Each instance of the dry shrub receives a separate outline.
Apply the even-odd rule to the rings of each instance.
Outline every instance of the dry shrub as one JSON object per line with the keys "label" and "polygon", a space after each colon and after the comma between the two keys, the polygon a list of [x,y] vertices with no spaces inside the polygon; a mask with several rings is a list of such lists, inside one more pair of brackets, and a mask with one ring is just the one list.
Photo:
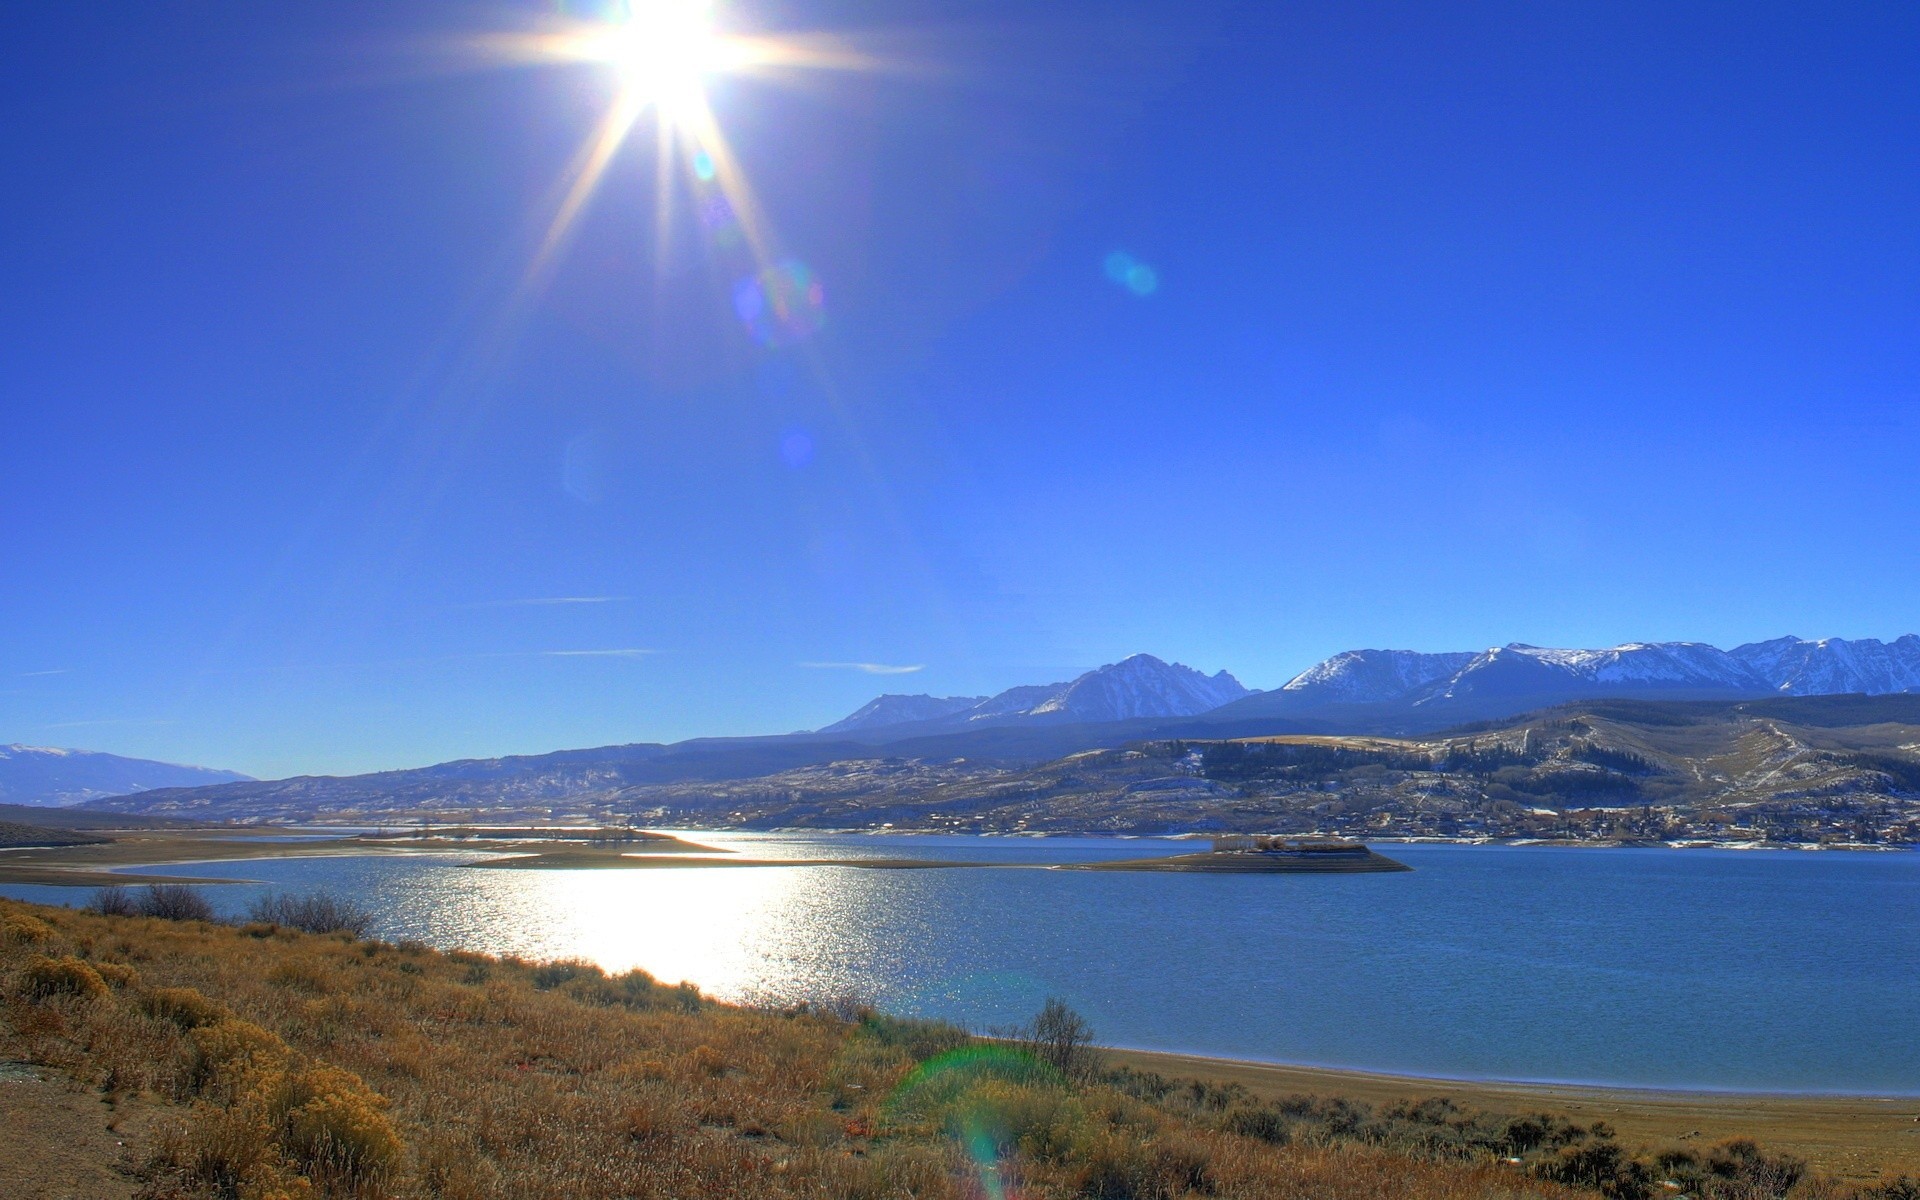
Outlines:
{"label": "dry shrub", "polygon": [[103,980],[114,988],[123,989],[137,986],[140,980],[138,971],[132,966],[122,963],[107,961],[97,961],[92,964]]}
{"label": "dry shrub", "polygon": [[316,1065],[293,1076],[284,1145],[294,1160],[311,1174],[357,1182],[384,1177],[399,1164],[403,1146],[384,1112],[389,1102],[366,1086],[359,1076],[336,1067]]}
{"label": "dry shrub", "polygon": [[82,999],[104,999],[110,994],[107,984],[93,967],[80,959],[70,956],[55,958],[37,955],[29,960],[21,976],[21,988],[27,996],[34,999],[44,999],[56,996],[73,996]]}
{"label": "dry shrub", "polygon": [[152,884],[141,890],[134,901],[138,912],[142,916],[178,921],[212,921],[216,916],[211,902],[192,886],[181,884]]}
{"label": "dry shrub", "polygon": [[97,1081],[105,1092],[161,1093],[181,1098],[191,1093],[188,1063],[191,1053],[185,1034],[171,1023],[154,1019],[132,1005],[98,1006],[91,1015],[88,1028],[87,1049]]}
{"label": "dry shrub", "polygon": [[1075,1158],[1092,1136],[1086,1112],[1079,1099],[1061,1087],[1028,1084],[1000,1078],[986,1078],[973,1085],[946,1107],[945,1129],[977,1156],[990,1151],[999,1158],[1015,1150],[1041,1160],[1059,1162]]}
{"label": "dry shrub", "polygon": [[169,1179],[189,1194],[210,1192],[221,1197],[262,1196],[292,1185],[272,1140],[272,1125],[262,1105],[225,1106],[209,1102],[194,1103],[184,1119],[172,1123],[160,1133],[150,1171]]}
{"label": "dry shrub", "polygon": [[192,1078],[195,1089],[232,1103],[263,1079],[271,1079],[287,1070],[291,1052],[279,1038],[260,1026],[232,1017],[223,1018],[192,1028],[188,1036],[193,1053]]}
{"label": "dry shrub", "polygon": [[1210,1194],[1216,1189],[1209,1149],[1187,1138],[1145,1138],[1112,1129],[1098,1134],[1083,1151],[1074,1181],[1076,1194],[1096,1200],[1162,1200],[1194,1194]]}
{"label": "dry shrub", "polygon": [[109,916],[137,916],[140,908],[131,891],[125,885],[111,884],[97,890],[88,906],[90,911]]}
{"label": "dry shrub", "polygon": [[318,892],[302,896],[280,893],[269,894],[255,901],[247,911],[252,924],[283,927],[315,934],[343,932],[356,937],[364,935],[373,923],[373,913],[353,903],[326,892]]}
{"label": "dry shrub", "polygon": [[170,1021],[186,1031],[215,1023],[227,1014],[225,1009],[195,989],[163,987],[147,991],[142,1003],[145,1011],[159,1019]]}
{"label": "dry shrub", "polygon": [[34,946],[46,943],[54,938],[54,931],[47,923],[26,913],[15,911],[9,911],[0,915],[0,945],[17,946]]}
{"label": "dry shrub", "polygon": [[724,1056],[709,1045],[702,1044],[695,1047],[688,1056],[689,1065],[693,1071],[715,1078],[725,1073],[728,1065]]}
{"label": "dry shrub", "polygon": [[318,996],[327,994],[331,989],[330,973],[319,964],[303,959],[288,959],[276,963],[266,974],[265,978],[268,983]]}

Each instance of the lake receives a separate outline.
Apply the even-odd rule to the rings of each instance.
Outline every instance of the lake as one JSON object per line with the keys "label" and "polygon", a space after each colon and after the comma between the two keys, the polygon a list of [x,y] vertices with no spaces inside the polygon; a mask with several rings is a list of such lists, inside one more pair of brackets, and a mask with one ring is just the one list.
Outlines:
{"label": "lake", "polygon": [[[1920,854],[1547,848],[1423,844],[1380,847],[1414,872],[1358,875],[1209,875],[996,869],[881,871],[836,867],[702,870],[494,871],[462,869],[460,855],[266,860],[153,868],[155,872],[258,880],[208,889],[222,911],[237,913],[266,887],[334,890],[379,911],[378,936],[533,957],[586,957],[614,971],[638,966],[667,981],[690,980],[718,998],[774,1002],[856,995],[894,1013],[942,1017],[979,1029],[1018,1023],[1056,994],[1087,1015],[1103,1042],[1132,1047],[1421,1075],[1715,1089],[1920,1094]],[[1190,841],[754,834],[699,832],[687,837],[759,857],[939,857],[1013,865],[1187,852]],[[84,891],[14,886],[0,893],[44,902],[84,903]]]}

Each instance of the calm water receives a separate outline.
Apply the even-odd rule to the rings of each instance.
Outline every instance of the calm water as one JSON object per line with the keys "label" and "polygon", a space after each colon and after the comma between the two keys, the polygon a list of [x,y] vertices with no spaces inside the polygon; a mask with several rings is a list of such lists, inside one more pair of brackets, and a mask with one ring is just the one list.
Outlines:
{"label": "calm water", "polygon": [[[1017,1022],[1055,993],[1088,1015],[1103,1040],[1120,1045],[1419,1074],[1706,1088],[1920,1093],[1920,855],[1418,846],[1384,847],[1414,873],[1352,876],[1214,876],[1012,870],[874,871],[845,868],[530,872],[466,871],[463,856],[286,860],[163,868],[178,875],[239,875],[258,882],[209,889],[224,911],[238,912],[266,885],[301,890],[325,886],[380,910],[379,935],[527,956],[584,956],[615,970],[638,966],[667,981],[689,979],[722,998],[773,1000],[859,995],[895,1012],[944,1017],[977,1027]],[[760,856],[934,856],[1015,864],[1189,851],[1192,843],[1064,839],[878,838],[694,833],[694,839]],[[58,903],[84,901],[74,890],[12,887],[5,894]]]}

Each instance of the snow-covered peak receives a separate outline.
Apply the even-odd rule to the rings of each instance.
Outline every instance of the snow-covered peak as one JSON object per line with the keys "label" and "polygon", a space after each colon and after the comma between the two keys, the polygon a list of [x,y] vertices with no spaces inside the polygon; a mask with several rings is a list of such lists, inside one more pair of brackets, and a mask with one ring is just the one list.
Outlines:
{"label": "snow-covered peak", "polygon": [[819,732],[847,732],[936,719],[964,711],[981,703],[984,697],[935,697],[930,695],[883,694],[841,720],[824,727]]}
{"label": "snow-covered peak", "polygon": [[1753,687],[1756,682],[1747,666],[1726,652],[1702,642],[1632,643],[1597,649],[1571,649],[1543,648],[1516,643],[1485,653],[1487,658],[1496,658],[1503,652],[1524,657],[1558,669],[1582,681],[1599,684],[1632,683],[1694,687],[1743,689]]}
{"label": "snow-covered peak", "polygon": [[1414,651],[1365,649],[1344,652],[1322,661],[1283,685],[1282,692],[1310,695],[1329,703],[1376,703],[1400,699],[1457,673],[1476,656],[1471,652],[1426,653]]}
{"label": "snow-covered peak", "polygon": [[1197,715],[1247,695],[1249,691],[1224,669],[1211,676],[1181,664],[1169,664],[1149,654],[1136,654],[1120,661],[1085,673],[1028,711],[1033,716],[1064,715],[1087,721],[1119,720],[1143,717],[1180,717]]}
{"label": "snow-covered peak", "polygon": [[1198,715],[1250,693],[1224,669],[1211,676],[1181,664],[1170,664],[1148,654],[1138,654],[1083,674],[1068,682],[1013,687],[990,697],[881,696],[844,720],[820,730],[824,733],[874,729],[910,723],[932,723],[929,731],[1032,720],[1089,722]]}
{"label": "snow-covered peak", "polygon": [[1920,635],[1908,634],[1888,643],[1873,638],[1852,640],[1837,638],[1808,640],[1790,636],[1736,647],[1730,654],[1744,663],[1772,689],[1789,696],[1852,693],[1883,694],[1920,691]]}
{"label": "snow-covered peak", "polygon": [[249,777],[233,772],[120,757],[106,752],[11,744],[0,747],[0,802],[33,805],[62,805],[78,803],[90,799],[164,787],[195,786],[245,780]]}

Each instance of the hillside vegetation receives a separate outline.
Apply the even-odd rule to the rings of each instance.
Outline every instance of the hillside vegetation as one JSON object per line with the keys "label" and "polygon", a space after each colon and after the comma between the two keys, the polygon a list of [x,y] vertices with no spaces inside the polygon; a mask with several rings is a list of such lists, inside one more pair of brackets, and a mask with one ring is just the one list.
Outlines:
{"label": "hillside vegetation", "polygon": [[1596,701],[1422,738],[1285,735],[1231,739],[1164,739],[1081,753],[1033,767],[1000,770],[977,764],[863,760],[696,788],[661,786],[627,788],[606,809],[661,823],[837,827],[875,826],[983,831],[1098,831],[1139,833],[1221,830],[1390,836],[1475,836],[1588,840],[1776,841],[1815,844],[1899,844],[1920,841],[1920,699],[1905,696],[1809,698],[1732,703]]}
{"label": "hillside vegetation", "polygon": [[1501,1118],[1437,1102],[1379,1108],[1307,1097],[1263,1103],[1238,1090],[1102,1068],[1072,1013],[1052,1005],[1021,1042],[983,1042],[944,1026],[893,1020],[847,1005],[770,1011],[721,1005],[636,972],[610,977],[584,963],[530,963],[303,932],[263,922],[236,928],[200,921],[108,916],[0,902],[0,1057],[49,1065],[120,1102],[159,1101],[170,1114],[136,1166],[144,1197],[796,1197],[849,1198],[1295,1196],[1346,1198],[1653,1196],[1659,1177],[1688,1179],[1702,1197],[1835,1196],[1838,1190],[1746,1144],[1658,1159],[1630,1154],[1605,1131],[1544,1115]]}
{"label": "hillside vegetation", "polygon": [[[436,794],[423,777],[376,800],[331,797],[327,815],[384,816],[383,804],[420,817],[502,819],[505,813],[666,826],[932,829],[945,831],[1162,833],[1208,830],[1372,836],[1471,836],[1608,840],[1899,844],[1920,841],[1920,696],[1801,697],[1727,702],[1591,701],[1422,737],[1248,733],[1239,737],[1154,737],[1022,765],[975,757],[858,754],[742,778],[644,782],[608,777],[546,776],[540,793],[478,794],[458,783]],[[298,781],[121,798],[116,807],[256,820],[304,816]]]}

